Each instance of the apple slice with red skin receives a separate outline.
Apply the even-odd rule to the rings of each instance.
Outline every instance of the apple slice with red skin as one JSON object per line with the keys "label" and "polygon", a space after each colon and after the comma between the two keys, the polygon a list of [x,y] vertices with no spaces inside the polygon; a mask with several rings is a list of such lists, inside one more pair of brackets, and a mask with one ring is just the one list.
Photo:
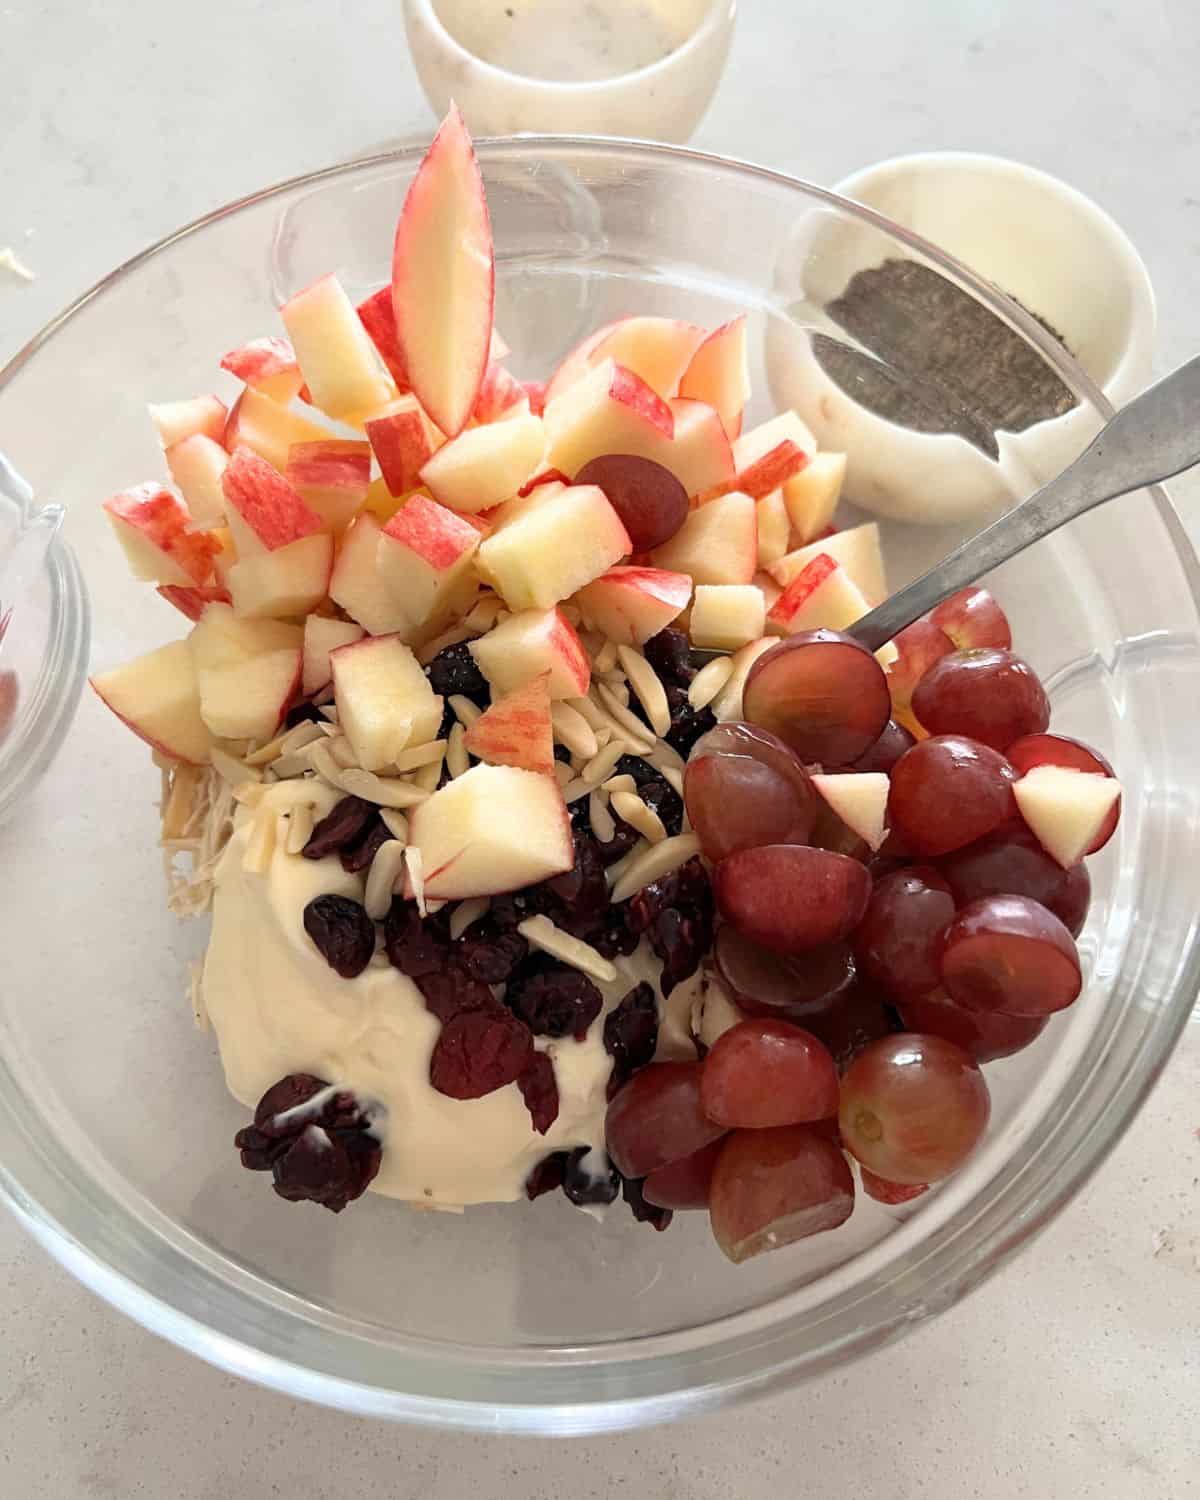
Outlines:
{"label": "apple slice with red skin", "polygon": [[189,764],[207,764],[213,737],[202,718],[196,672],[191,650],[187,641],[176,641],[107,672],[95,674],[89,680],[98,697],[140,738],[167,756]]}
{"label": "apple slice with red skin", "polygon": [[544,675],[551,700],[586,696],[590,683],[591,669],[590,660],[577,632],[557,606],[544,610],[522,611],[512,615],[483,636],[469,643],[468,648],[494,693],[504,694]]}
{"label": "apple slice with red skin", "polygon": [[368,442],[332,439],[321,442],[295,444],[289,449],[285,477],[303,500],[329,530],[338,533],[343,531],[364,503],[370,483],[371,449]]}
{"label": "apple slice with red skin", "polygon": [[235,451],[222,475],[222,487],[228,519],[239,561],[286,546],[324,530],[321,518],[312,511],[279,471],[247,447]]}
{"label": "apple slice with red skin", "polygon": [[182,501],[158,484],[148,483],[110,497],[103,506],[115,535],[125,554],[134,577],[140,580],[185,587],[204,584],[212,577],[214,557],[219,548],[211,533],[191,530],[192,517]]}
{"label": "apple slice with red skin", "polygon": [[679,384],[678,396],[702,401],[716,410],[731,443],[741,434],[744,408],[751,394],[746,351],[746,315],[739,315],[712,332],[696,350]]}
{"label": "apple slice with red skin", "polygon": [[172,446],[190,436],[199,433],[218,441],[222,439],[228,415],[225,403],[213,393],[185,400],[150,405],[148,409],[164,449]]}
{"label": "apple slice with red skin", "polygon": [[305,381],[289,340],[274,336],[263,336],[249,341],[224,355],[220,362],[220,367],[273,400],[285,406],[300,393]]}
{"label": "apple slice with red skin", "polygon": [[576,600],[584,619],[608,638],[620,644],[641,645],[665,628],[687,608],[692,596],[692,578],[686,573],[633,565],[621,565],[610,569],[599,578],[579,591]]}
{"label": "apple slice with red skin", "polygon": [[552,774],[554,768],[553,737],[550,713],[550,701],[546,677],[539,677],[495,699],[487,710],[466,731],[464,743],[468,752],[488,764],[515,766],[531,771]]}

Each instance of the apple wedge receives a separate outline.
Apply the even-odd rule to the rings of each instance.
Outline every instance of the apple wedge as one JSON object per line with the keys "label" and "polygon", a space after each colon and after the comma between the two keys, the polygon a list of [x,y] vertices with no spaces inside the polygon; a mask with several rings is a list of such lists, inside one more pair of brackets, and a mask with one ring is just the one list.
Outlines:
{"label": "apple wedge", "polygon": [[438,623],[461,578],[468,572],[481,539],[480,527],[432,499],[417,493],[384,526],[378,542],[378,574],[405,620],[396,630],[407,638],[421,627]]}
{"label": "apple wedge", "polygon": [[443,699],[434,693],[412,650],[397,635],[369,636],[331,651],[329,658],[340,725],[361,767],[375,772],[394,764],[399,753],[409,745],[419,745],[436,738],[442,717]]}
{"label": "apple wedge", "polygon": [[406,395],[389,404],[365,422],[365,431],[379,465],[384,482],[393,497],[403,495],[418,486],[420,471],[445,440],[422,409],[415,396]]}
{"label": "apple wedge", "polygon": [[230,604],[232,600],[228,590],[222,585],[189,586],[171,585],[159,585],[156,591],[159,595],[193,622],[198,621],[209,604],[214,603]]}
{"label": "apple wedge", "polygon": [[301,371],[316,406],[334,418],[349,419],[374,410],[390,398],[393,388],[378,354],[351,301],[335,275],[327,274],[289,299],[280,309],[280,316],[290,336]]}
{"label": "apple wedge", "polygon": [[494,699],[490,707],[466,731],[464,743],[469,753],[488,764],[520,767],[526,770],[552,774],[554,769],[553,736],[547,678],[543,675],[506,694]]}
{"label": "apple wedge", "polygon": [[228,462],[228,454],[220,442],[202,433],[194,433],[167,448],[165,456],[171,477],[180,490],[192,516],[201,525],[211,527],[223,524],[225,517],[224,499],[221,484],[221,477]]}
{"label": "apple wedge", "polygon": [[656,566],[690,575],[695,584],[743,584],[751,582],[757,567],[757,518],[755,502],[749,495],[735,491],[709,502],[692,511],[683,526],[667,543],[653,551],[652,557]]}
{"label": "apple wedge", "polygon": [[733,455],[736,471],[735,488],[759,500],[802,471],[816,451],[817,445],[812,433],[796,413],[789,410],[781,413],[741,436],[733,445]]}
{"label": "apple wedge", "polygon": [[399,344],[411,388],[440,431],[453,438],[465,427],[477,400],[489,357],[493,322],[494,260],[491,229],[482,178],[462,114],[452,105],[411,184],[397,226],[393,250],[391,286]]}
{"label": "apple wedge", "polygon": [[304,623],[302,674],[302,695],[309,699],[327,687],[332,682],[331,652],[362,639],[365,632],[355,622],[309,614]]}
{"label": "apple wedge", "polygon": [[223,435],[223,445],[229,453],[246,446],[282,473],[286,467],[289,450],[294,444],[329,440],[331,432],[274,401],[262,392],[249,386],[239,396],[230,411]]}
{"label": "apple wedge", "polygon": [[791,524],[782,488],[773,491],[757,501],[758,549],[758,569],[764,570],[787,554],[791,537]]}
{"label": "apple wedge", "polygon": [[596,365],[607,357],[631,371],[665,399],[676,395],[680,380],[706,336],[704,328],[686,321],[658,316],[631,316],[618,321],[595,345],[588,354],[588,365]]}
{"label": "apple wedge", "polygon": [[426,899],[457,900],[518,890],[572,869],[574,850],[568,813],[555,778],[510,766],[475,765],[435,793],[410,813],[410,843],[420,852],[424,875]]}
{"label": "apple wedge", "polygon": [[136,579],[170,585],[186,586],[206,583],[212,575],[214,554],[220,549],[211,534],[191,530],[192,517],[183,502],[160,485],[148,483],[117,494],[104,502],[103,508]]}
{"label": "apple wedge", "polygon": [[885,839],[885,818],[890,782],[885,773],[814,774],[810,777],[814,786],[830,808],[850,830],[865,842],[873,852],[877,852]]}
{"label": "apple wedge", "polygon": [[289,449],[285,477],[304,502],[320,519],[325,527],[335,533],[342,533],[364,503],[370,483],[371,449],[368,442],[329,439],[321,442],[295,444]]}
{"label": "apple wedge", "polygon": [[221,476],[228,523],[239,561],[284,547],[323,530],[322,520],[307,505],[279,471],[248,448],[238,448]]}
{"label": "apple wedge", "polygon": [[670,407],[641,377],[606,359],[546,405],[544,417],[547,445],[546,464],[574,476],[590,459],[614,452],[658,459],[664,444],[674,438],[674,419]]}
{"label": "apple wedge", "polygon": [[598,345],[614,330],[619,327],[620,319],[600,327],[588,335],[566,354],[542,388],[543,408],[585,376],[592,367],[591,356]]}
{"label": "apple wedge", "polygon": [[494,358],[488,365],[472,415],[472,421],[479,424],[487,424],[512,416],[530,414],[530,402],[526,388],[500,363]]}
{"label": "apple wedge", "polygon": [[720,418],[715,409],[702,402],[690,399],[675,398],[668,403],[673,417],[673,437],[657,454],[649,454],[675,474],[691,497],[714,491],[726,492],[733,484],[735,475],[733,451]]}
{"label": "apple wedge", "polygon": [[585,696],[590,685],[591,670],[588,656],[577,633],[559,608],[518,612],[469,644],[468,649],[495,694],[509,693],[535,678],[544,677],[550,700]]}
{"label": "apple wedge", "polygon": [[1121,784],[1113,777],[1063,766],[1045,764],[1032,767],[1015,783],[1013,790],[1022,818],[1044,849],[1065,869],[1073,867],[1091,850],[1122,794]]}
{"label": "apple wedge", "polygon": [[541,468],[546,442],[542,419],[531,415],[516,414],[508,420],[466,429],[437,450],[421,467],[418,479],[438,501],[459,512],[473,513],[489,510],[509,499]]}
{"label": "apple wedge", "polygon": [[358,316],[396,385],[398,392],[408,393],[410,385],[398,336],[391,285],[386,285],[361,302],[356,309]]}
{"label": "apple wedge", "polygon": [[579,592],[575,600],[587,624],[618,644],[641,645],[676,619],[687,609],[692,597],[692,578],[686,573],[635,565],[623,565],[611,569]]}
{"label": "apple wedge", "polygon": [[597,485],[563,487],[548,483],[534,490],[528,497],[509,502],[496,517],[496,529],[483,542],[478,551],[478,569],[514,611],[549,608],[596,579],[632,550],[628,535],[616,512]]}
{"label": "apple wedge", "polygon": [[715,329],[696,350],[679,384],[679,395],[706,403],[717,411],[730,443],[736,440],[741,433],[744,408],[751,394],[746,349],[746,317],[741,315]]}
{"label": "apple wedge", "polygon": [[201,765],[209,761],[212,736],[201,716],[197,675],[188,641],[176,641],[107,672],[97,674],[88,679],[98,696],[134,733],[157,750],[175,760]]}
{"label": "apple wedge", "polygon": [[769,623],[781,633],[787,635],[820,628],[843,630],[868,613],[870,605],[846,571],[834,558],[825,553],[818,553],[787,586],[770,610]]}
{"label": "apple wedge", "polygon": [[266,740],[276,731],[300,684],[303,633],[300,627],[271,620],[250,620],[239,618],[228,604],[211,603],[189,637],[199,693],[201,718],[212,733],[220,738]]}
{"label": "apple wedge", "polygon": [[841,495],[847,464],[845,453],[817,452],[811,456],[808,464],[783,484],[782,492],[792,528],[799,543],[806,544],[814,540],[830,525]]}
{"label": "apple wedge", "polygon": [[325,599],[330,583],[334,552],[333,538],[328,533],[317,533],[270,551],[246,557],[233,565],[228,572],[229,591],[235,613],[245,619],[294,618],[308,613]]}
{"label": "apple wedge", "polygon": [[698,585],[695,590],[689,625],[692,642],[696,647],[733,651],[763,636],[765,623],[765,603],[763,594],[754,583],[738,585]]}
{"label": "apple wedge", "polygon": [[203,434],[218,442],[222,439],[228,415],[226,405],[215,395],[209,394],[181,401],[150,405],[148,409],[164,450],[194,434]]}
{"label": "apple wedge", "polygon": [[819,554],[826,553],[842,566],[873,608],[888,595],[878,525],[872,522],[832,534],[789,553],[769,568],[770,573],[784,589]]}
{"label": "apple wedge", "polygon": [[271,399],[285,406],[299,394],[305,382],[292,346],[287,340],[274,336],[265,336],[251,340],[226,354],[220,361],[220,367]]}
{"label": "apple wedge", "polygon": [[364,509],[355,519],[341,541],[329,586],[329,597],[371,635],[390,635],[405,629],[409,621],[409,612],[403,601],[395,598],[383,578],[379,564],[379,541],[383,528],[374,514]]}

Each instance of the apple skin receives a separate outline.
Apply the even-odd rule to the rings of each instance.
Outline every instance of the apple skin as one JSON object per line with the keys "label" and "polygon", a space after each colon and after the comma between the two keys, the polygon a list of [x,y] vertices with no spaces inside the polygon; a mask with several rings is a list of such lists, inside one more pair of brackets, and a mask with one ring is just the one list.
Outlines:
{"label": "apple skin", "polygon": [[697,349],[679,384],[679,396],[705,402],[717,411],[730,443],[741,434],[744,408],[750,396],[750,383],[746,351],[746,319],[744,313],[722,325],[711,333]]}
{"label": "apple skin", "polygon": [[692,580],[689,574],[666,569],[633,565],[621,565],[612,568],[578,593],[577,602],[585,619],[611,639],[621,644],[640,645],[671,623],[687,608],[692,596]]}

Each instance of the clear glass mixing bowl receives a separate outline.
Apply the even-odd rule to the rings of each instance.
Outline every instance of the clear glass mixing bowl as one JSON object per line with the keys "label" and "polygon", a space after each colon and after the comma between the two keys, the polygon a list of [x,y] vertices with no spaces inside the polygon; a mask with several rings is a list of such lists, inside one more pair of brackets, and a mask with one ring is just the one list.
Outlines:
{"label": "clear glass mixing bowl", "polygon": [[[180,925],[164,911],[155,802],[158,780],[142,748],[89,694],[42,786],[0,833],[0,1183],[29,1229],[86,1283],[160,1333],[229,1369],[294,1394],[362,1412],[489,1430],[583,1433],[689,1415],[811,1375],[878,1346],[973,1288],[1051,1218],[1115,1144],[1169,1054],[1196,991],[1200,753],[1193,721],[1200,690],[1195,560],[1165,497],[1156,491],[1121,501],[1019,559],[994,580],[1022,648],[1053,687],[1056,727],[1100,744],[1127,786],[1121,831],[1094,865],[1095,902],[1082,944],[1090,986],[1028,1052],[989,1067],[995,1114],[985,1144],[958,1178],[901,1212],[863,1202],[845,1229],[734,1269],[715,1250],[703,1215],[684,1215],[661,1237],[618,1212],[600,1226],[561,1200],[427,1215],[370,1195],[340,1217],[284,1204],[237,1164],[230,1142],[245,1113],[225,1092],[211,1037],[197,1034],[185,997],[188,963],[202,951],[204,924]],[[667,148],[561,138],[482,146],[498,251],[499,320],[520,375],[542,374],[582,332],[623,311],[668,311],[711,324],[749,312],[758,418],[786,391],[812,331],[839,337],[825,310],[847,268],[892,256],[922,259],[1027,339],[1074,394],[1086,426],[1099,420],[1103,400],[1051,337],[996,291],[867,211],[776,173]],[[116,272],[55,323],[0,378],[0,443],[44,497],[68,505],[67,529],[93,596],[96,664],[106,666],[179,633],[178,616],[130,581],[98,507],[112,490],[163,472],[145,404],[215,388],[219,354],[251,335],[275,331],[277,300],[332,267],[356,296],[386,279],[393,224],[417,158],[407,152],[335,168],[270,190],[199,221]],[[888,522],[887,545],[896,582],[945,548],[972,520],[934,530]],[[878,332],[856,326],[853,346],[907,380],[906,344],[887,319]],[[996,442],[998,495],[1022,493],[1036,464],[1006,463],[1003,435]],[[961,454],[963,438],[926,436],[929,471]]]}

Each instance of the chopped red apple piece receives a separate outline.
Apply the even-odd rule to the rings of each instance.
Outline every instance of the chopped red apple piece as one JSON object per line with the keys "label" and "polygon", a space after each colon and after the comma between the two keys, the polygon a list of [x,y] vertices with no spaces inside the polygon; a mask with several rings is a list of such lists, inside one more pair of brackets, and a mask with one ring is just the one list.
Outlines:
{"label": "chopped red apple piece", "polygon": [[189,586],[173,585],[159,585],[156,592],[193,622],[198,621],[209,603],[231,603],[231,597],[227,589],[220,585]]}
{"label": "chopped red apple piece", "polygon": [[592,458],[614,453],[656,458],[674,435],[674,419],[670,407],[640,377],[607,359],[546,405],[544,417],[548,447],[546,463],[574,476]]}
{"label": "chopped red apple piece", "polygon": [[737,489],[758,500],[802,471],[816,451],[816,442],[811,432],[795,412],[789,410],[781,413],[741,436],[732,446],[736,475],[734,482]]}
{"label": "chopped red apple piece", "polygon": [[410,386],[398,335],[391,287],[389,283],[357,305],[357,314],[400,392],[409,392]]}
{"label": "chopped red apple piece", "polygon": [[464,746],[472,755],[490,764],[521,767],[526,770],[551,774],[554,768],[553,737],[550,714],[550,700],[546,677],[541,676],[499,697],[466,732]]}
{"label": "chopped red apple piece", "polygon": [[595,365],[608,357],[631,371],[665,399],[676,394],[680,380],[705,337],[705,329],[686,321],[657,316],[632,316],[620,320],[598,341],[588,356],[588,364]]}
{"label": "chopped red apple piece", "polygon": [[333,563],[334,547],[332,536],[318,532],[270,551],[245,557],[229,568],[228,581],[234,611],[243,618],[292,618],[303,615],[321,603],[328,591]]}
{"label": "chopped red apple piece", "polygon": [[285,405],[297,396],[305,383],[292,346],[287,340],[274,336],[264,336],[252,340],[225,355],[221,360],[220,367],[261,392],[270,399]]}
{"label": "chopped red apple piece", "polygon": [[560,609],[555,607],[542,610],[528,610],[514,614],[468,646],[470,652],[495,693],[508,693],[534,679],[544,676],[551,700],[585,696],[590,684],[590,662],[578,635]]}
{"label": "chopped red apple piece", "polygon": [[689,627],[692,642],[698,647],[733,651],[763,636],[765,621],[765,608],[763,594],[753,583],[737,585],[697,585],[693,601]]}
{"label": "chopped red apple piece", "polygon": [[378,543],[378,571],[385,587],[406,619],[397,631],[406,636],[438,617],[469,567],[482,538],[478,525],[426,496],[416,494],[396,512],[384,528]]}
{"label": "chopped red apple piece", "polygon": [[238,448],[221,476],[229,527],[239,559],[243,561],[257,554],[275,550],[323,530],[322,521],[307,505],[279,471],[248,448]]}
{"label": "chopped red apple piece", "polygon": [[869,605],[874,607],[886,597],[887,591],[878,525],[872,522],[832,534],[789,553],[768,569],[776,580],[785,589],[817,555],[824,553],[834,558],[846,571],[865,597]]}
{"label": "chopped red apple piece", "polygon": [[181,401],[150,405],[148,409],[164,449],[170,447],[197,432],[218,441],[222,439],[228,415],[226,405],[215,395],[209,394]]}
{"label": "chopped red apple piece", "polygon": [[501,364],[494,359],[488,365],[471,418],[476,423],[485,424],[531,411],[529,397],[523,384],[519,381]]}
{"label": "chopped red apple piece", "polygon": [[368,442],[329,439],[321,442],[295,444],[289,449],[285,477],[306,504],[321,520],[325,527],[335,532],[342,532],[364,503],[370,483],[371,449]]}
{"label": "chopped red apple piece", "polygon": [[335,275],[327,274],[285,302],[279,312],[292,341],[298,362],[315,405],[334,418],[354,418],[374,410],[389,399],[392,386],[374,346],[353,305]]}
{"label": "chopped red apple piece", "polygon": [[619,326],[620,320],[601,326],[583,339],[565,356],[543,388],[543,408],[586,375],[592,367],[591,356],[600,343]]}
{"label": "chopped red apple piece", "polygon": [[195,433],[174,444],[166,450],[165,457],[172,478],[180,490],[192,516],[201,525],[210,527],[222,524],[225,516],[221,477],[228,461],[228,454],[219,442],[202,433]]}
{"label": "chopped red apple piece", "polygon": [[579,592],[576,601],[586,622],[610,639],[621,644],[641,645],[676,619],[689,605],[692,594],[692,580],[689,574],[652,567],[626,565],[613,568]]}
{"label": "chopped red apple piece", "polygon": [[367,631],[373,635],[390,635],[404,629],[408,621],[408,611],[403,601],[395,598],[383,577],[379,564],[379,544],[382,528],[374,513],[364,510],[356,518],[343,537],[336,559],[329,587],[330,598]]}
{"label": "chopped red apple piece", "polygon": [[134,577],[140,580],[183,586],[206,583],[213,573],[213,558],[219,547],[210,533],[190,530],[192,517],[182,501],[157,484],[148,483],[120,493],[105,501],[104,507],[115,534],[122,547]]}
{"label": "chopped red apple piece", "polygon": [[691,497],[716,490],[723,492],[733,485],[735,473],[733,451],[720,418],[715,409],[702,402],[690,399],[675,398],[668,403],[673,417],[674,429],[671,441],[644,456],[653,457],[678,478]]}
{"label": "chopped red apple piece", "polygon": [[212,737],[200,714],[200,700],[196,672],[188,642],[178,640],[114,669],[90,677],[91,686],[110,709],[140,738],[170,758],[193,764],[208,762]]}
{"label": "chopped red apple piece", "polygon": [[371,481],[365,499],[363,509],[373,515],[384,525],[415,493],[421,491],[411,490],[397,497],[392,495],[381,476]]}
{"label": "chopped red apple piece", "polygon": [[560,487],[548,484],[511,503],[497,517],[497,529],[479,546],[478,569],[514,610],[551,607],[597,578],[632,550],[628,535],[615,511],[599,487],[591,485]]}
{"label": "chopped red apple piece", "polygon": [[670,541],[655,550],[652,555],[655,564],[660,567],[689,574],[696,584],[741,584],[750,582],[757,568],[757,521],[755,501],[746,494],[736,491],[702,505],[691,513],[683,526]]}
{"label": "chopped red apple piece", "polygon": [[827,553],[818,553],[784,590],[771,609],[769,622],[786,635],[824,627],[842,631],[869,612],[869,605],[860,590],[843,567]]}
{"label": "chopped red apple piece", "polygon": [[302,676],[302,692],[305,697],[311,697],[329,686],[332,680],[331,652],[362,639],[365,632],[355,622],[309,614],[304,623]]}
{"label": "chopped red apple piece", "polygon": [[393,496],[400,497],[418,486],[420,471],[441,445],[444,440],[413,395],[406,395],[391,403],[365,422],[365,431],[380,467],[384,482]]}
{"label": "chopped red apple piece", "polygon": [[757,502],[758,541],[758,567],[765,570],[787,554],[791,535],[791,525],[782,488],[773,491]]}
{"label": "chopped red apple piece", "polygon": [[422,466],[418,479],[439,502],[458,511],[473,513],[489,510],[516,495],[519,488],[540,469],[546,445],[542,420],[534,415],[517,415],[505,421],[467,429],[438,449]]}
{"label": "chopped red apple piece", "polygon": [[248,447],[282,473],[286,467],[289,450],[294,444],[327,440],[331,435],[327,430],[273,400],[257,389],[248,386],[235,401],[224,429],[223,445],[230,454],[240,447]]}
{"label": "chopped red apple piece", "polygon": [[713,331],[696,351],[680,382],[678,395],[706,403],[717,411],[730,441],[737,439],[741,431],[744,407],[750,396],[750,384],[746,353],[746,319],[742,314]]}
{"label": "chopped red apple piece", "polygon": [[426,899],[456,900],[517,890],[573,868],[574,850],[568,813],[555,778],[508,766],[476,765],[452,781],[414,809],[410,816],[410,842],[421,854]]}
{"label": "chopped red apple piece", "polygon": [[866,843],[873,852],[878,851],[885,837],[884,825],[889,789],[889,778],[885,773],[863,772],[836,774],[813,774],[810,779],[827,804],[849,829]]}
{"label": "chopped red apple piece", "polygon": [[241,620],[227,604],[211,603],[189,637],[199,691],[201,716],[211,732],[221,738],[266,740],[275,732],[296,692],[300,681],[303,636],[300,627],[271,620]]}
{"label": "chopped red apple piece", "polygon": [[412,650],[396,635],[368,637],[331,651],[330,660],[340,727],[346,735],[358,761],[364,769],[376,771],[392,765],[403,748],[436,739],[442,716],[443,699],[434,693]]}
{"label": "chopped red apple piece", "polygon": [[1042,764],[1029,769],[1014,785],[1013,792],[1023,819],[1044,849],[1062,866],[1068,869],[1077,864],[1092,847],[1121,796],[1121,784],[1113,777],[1051,764]]}
{"label": "chopped red apple piece", "polygon": [[842,491],[847,462],[845,453],[819,452],[812,454],[807,465],[783,484],[782,491],[791,526],[799,543],[806,544],[817,538],[830,525]]}
{"label": "chopped red apple piece", "polygon": [[430,417],[449,438],[457,435],[466,425],[477,400],[489,357],[493,322],[494,262],[491,228],[481,175],[462,114],[452,106],[411,184],[397,226],[393,252],[391,285],[400,347],[411,387]]}

